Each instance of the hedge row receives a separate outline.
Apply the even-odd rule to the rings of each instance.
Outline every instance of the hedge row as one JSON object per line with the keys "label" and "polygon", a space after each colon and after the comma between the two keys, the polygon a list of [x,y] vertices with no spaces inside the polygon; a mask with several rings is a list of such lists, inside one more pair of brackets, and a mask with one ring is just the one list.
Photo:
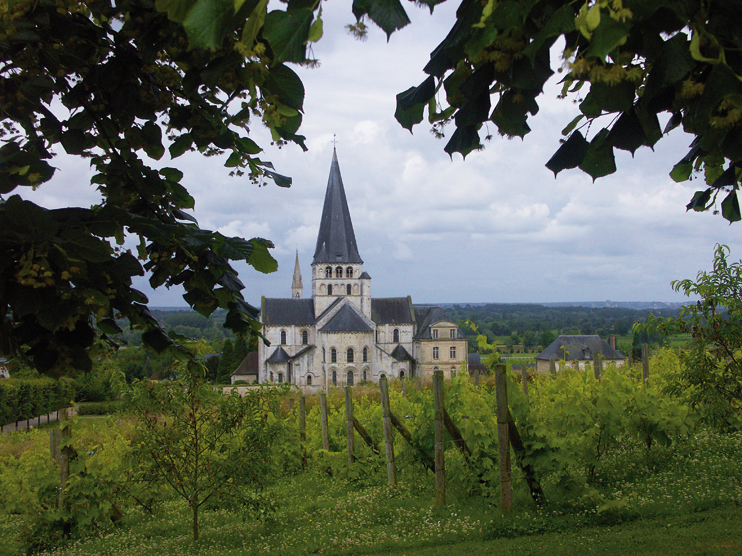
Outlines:
{"label": "hedge row", "polygon": [[75,398],[75,381],[68,378],[63,378],[56,380],[50,378],[28,379],[16,379],[11,378],[0,380],[0,424],[4,425],[18,421],[33,418],[40,415],[44,415],[69,406]]}

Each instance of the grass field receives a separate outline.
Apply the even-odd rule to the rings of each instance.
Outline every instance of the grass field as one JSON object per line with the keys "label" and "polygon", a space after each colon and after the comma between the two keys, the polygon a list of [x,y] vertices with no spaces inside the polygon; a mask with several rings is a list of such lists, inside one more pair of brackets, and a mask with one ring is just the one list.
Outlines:
{"label": "grass field", "polygon": [[[742,435],[702,432],[666,448],[653,448],[651,454],[631,443],[611,454],[599,476],[599,496],[581,500],[559,500],[547,478],[543,485],[550,503],[540,510],[534,506],[521,484],[516,485],[514,513],[503,519],[496,500],[456,491],[455,480],[448,492],[448,505],[440,510],[433,507],[433,475],[411,464],[400,470],[400,485],[395,491],[387,488],[384,468],[364,468],[361,478],[350,482],[343,476],[331,476],[317,465],[306,472],[284,478],[263,491],[263,511],[212,509],[201,514],[201,538],[196,544],[191,540],[188,508],[178,499],[167,500],[154,516],[134,508],[126,510],[124,518],[109,530],[93,531],[47,553],[60,555],[126,555],[229,554],[252,555],[352,554],[439,555],[619,554],[726,555],[742,554]],[[20,515],[4,515],[0,521],[0,556],[22,554],[21,540],[27,527]],[[15,457],[34,443],[47,442],[45,430],[12,435],[0,448],[0,457]]]}

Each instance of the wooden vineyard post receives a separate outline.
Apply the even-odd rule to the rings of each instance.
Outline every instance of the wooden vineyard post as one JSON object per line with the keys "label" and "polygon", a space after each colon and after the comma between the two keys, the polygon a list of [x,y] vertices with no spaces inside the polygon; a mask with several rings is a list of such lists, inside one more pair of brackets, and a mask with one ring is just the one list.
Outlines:
{"label": "wooden vineyard post", "polygon": [[64,506],[64,495],[69,477],[70,471],[70,455],[72,448],[67,445],[72,435],[72,430],[69,424],[69,420],[68,409],[62,409],[60,425],[60,486],[58,503],[58,507],[61,511]]}
{"label": "wooden vineyard post", "polygon": [[649,376],[649,355],[648,344],[642,344],[642,359],[643,377],[643,381],[646,386]]}
{"label": "wooden vineyard post", "polygon": [[385,441],[387,467],[388,483],[389,487],[396,488],[397,484],[397,479],[395,462],[394,457],[394,449],[392,432],[391,415],[387,377],[381,377],[379,381],[383,416],[383,425]]}
{"label": "wooden vineyard post", "polygon": [[302,454],[302,468],[306,471],[307,465],[306,434],[306,407],[304,394],[299,399],[299,417],[300,439]]}
{"label": "wooden vineyard post", "polygon": [[329,451],[328,423],[327,406],[327,400],[325,392],[320,392],[320,399],[321,421],[322,430],[323,450]]}
{"label": "wooden vineyard post", "polygon": [[352,399],[352,387],[346,385],[345,390],[346,420],[346,429],[348,453],[348,459],[349,465],[353,464],[355,460],[354,455],[354,431]]}
{"label": "wooden vineyard post", "polygon": [[403,376],[400,380],[401,380],[401,392],[402,396],[406,396],[406,382]]}
{"label": "wooden vineyard post", "polygon": [[601,366],[600,355],[596,353],[597,354],[593,354],[593,367],[595,379],[599,381],[601,377]]}
{"label": "wooden vineyard post", "polygon": [[445,459],[444,455],[445,447],[444,401],[443,384],[443,371],[438,370],[433,372],[434,410],[434,416],[435,452],[434,456],[435,464],[435,505],[440,508],[446,505],[445,472]]}
{"label": "wooden vineyard post", "polygon": [[526,397],[528,396],[528,382],[527,371],[527,367],[524,365],[521,371],[522,373],[522,385],[523,391]]}
{"label": "wooden vineyard post", "polygon": [[498,432],[501,499],[502,514],[509,514],[512,509],[512,492],[511,473],[508,407],[506,369],[506,365],[498,364],[495,369],[497,414]]}
{"label": "wooden vineyard post", "polygon": [[552,378],[556,378],[557,371],[556,370],[556,361],[554,357],[551,357],[550,360],[549,364],[550,374]]}

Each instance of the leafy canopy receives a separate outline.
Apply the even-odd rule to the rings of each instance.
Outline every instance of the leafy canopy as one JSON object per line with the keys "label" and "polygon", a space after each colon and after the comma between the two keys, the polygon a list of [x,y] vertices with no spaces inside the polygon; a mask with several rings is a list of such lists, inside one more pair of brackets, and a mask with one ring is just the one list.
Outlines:
{"label": "leafy canopy", "polygon": [[[464,156],[481,147],[481,131],[492,123],[502,136],[523,138],[530,130],[528,117],[537,115],[544,84],[554,74],[553,47],[558,42],[562,57],[556,71],[563,72],[561,96],[579,102],[580,113],[562,132],[566,138],[546,165],[556,174],[563,170],[578,167],[595,179],[616,172],[615,149],[634,152],[641,146],[653,147],[669,130],[680,126],[695,137],[688,152],[669,173],[676,182],[690,180],[694,172],[703,171],[707,187],[696,193],[686,208],[702,212],[714,206],[721,195],[721,214],[730,222],[742,220],[737,193],[742,173],[742,36],[738,31],[742,5],[728,0],[588,0],[577,2],[562,0],[463,0],[450,33],[436,48],[424,70],[429,76],[420,84],[397,95],[396,119],[408,130],[422,121],[426,111],[434,133],[442,137],[445,124],[453,123],[455,129],[443,150]],[[660,115],[670,115],[665,128],[661,128]]]}

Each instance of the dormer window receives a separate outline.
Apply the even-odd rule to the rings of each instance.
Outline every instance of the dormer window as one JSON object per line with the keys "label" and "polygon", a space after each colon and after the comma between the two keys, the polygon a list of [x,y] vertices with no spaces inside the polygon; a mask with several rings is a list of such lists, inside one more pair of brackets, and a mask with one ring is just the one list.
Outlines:
{"label": "dormer window", "polygon": [[456,329],[450,329],[449,334],[450,332],[450,338],[456,338]]}
{"label": "dormer window", "polygon": [[432,337],[433,339],[437,339],[438,337],[438,329],[432,329]]}

